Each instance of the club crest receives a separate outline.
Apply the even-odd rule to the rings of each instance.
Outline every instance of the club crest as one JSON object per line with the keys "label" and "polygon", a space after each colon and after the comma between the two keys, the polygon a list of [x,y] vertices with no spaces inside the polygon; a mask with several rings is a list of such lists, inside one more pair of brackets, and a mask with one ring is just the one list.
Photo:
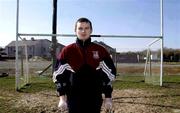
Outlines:
{"label": "club crest", "polygon": [[95,59],[99,59],[99,55],[98,51],[92,51],[93,55],[94,60]]}

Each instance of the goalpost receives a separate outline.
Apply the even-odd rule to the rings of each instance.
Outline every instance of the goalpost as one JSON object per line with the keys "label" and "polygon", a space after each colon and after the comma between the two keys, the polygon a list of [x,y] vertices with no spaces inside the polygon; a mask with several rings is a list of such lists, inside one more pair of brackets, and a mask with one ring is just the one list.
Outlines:
{"label": "goalpost", "polygon": [[[149,44],[151,45],[155,43],[157,40],[161,42],[160,47],[160,70],[159,70],[160,72],[158,76],[159,77],[159,81],[158,85],[162,86],[163,69],[163,0],[160,0],[160,6],[161,12],[160,10],[161,14],[160,13],[161,17],[161,32],[160,36],[140,36],[124,35],[91,35],[92,37],[96,37],[113,38],[141,38],[148,39],[149,38],[153,39],[157,38],[154,43]],[[69,34],[35,34],[23,33],[19,33],[19,0],[17,0],[17,6],[16,23],[16,53],[15,70],[16,70],[15,73],[15,78],[16,78],[15,82],[16,86],[15,84],[15,89],[17,90],[21,88],[20,83],[20,79],[19,64],[18,66],[19,62],[19,58],[18,60],[19,55],[18,50],[19,45],[18,41],[21,36],[48,36],[65,37],[74,37],[77,35]],[[148,62],[150,62],[152,61],[147,59],[146,61],[144,73],[146,78],[147,72],[148,74],[147,70]],[[27,83],[25,84],[29,83],[29,73],[26,77],[27,81],[26,79]],[[146,57],[148,58],[150,54],[150,51],[148,51],[148,53]],[[28,70],[29,68],[28,66],[27,64],[26,68],[28,68],[28,69],[25,70]],[[28,61],[28,57],[26,57],[27,59],[27,63]],[[147,46],[150,47],[149,45]],[[149,72],[151,72],[150,70]]]}
{"label": "goalpost", "polygon": [[[155,40],[149,44],[147,50],[146,61],[144,71],[145,81],[146,83],[150,83],[155,85],[159,85],[162,86],[163,84],[163,47],[164,45],[163,40],[164,34],[164,30],[163,26],[164,28],[163,20],[164,22],[163,17],[163,0],[160,0],[160,14],[161,22],[160,20],[161,24],[160,33],[161,38]],[[160,68],[159,72],[156,71],[152,72],[153,68],[152,70],[152,65],[153,61],[152,63],[151,52],[151,48],[153,45],[154,44],[158,42],[160,41],[161,48],[160,52],[161,50],[160,59]],[[147,69],[148,68],[150,69]],[[161,76],[158,76],[159,75]]]}

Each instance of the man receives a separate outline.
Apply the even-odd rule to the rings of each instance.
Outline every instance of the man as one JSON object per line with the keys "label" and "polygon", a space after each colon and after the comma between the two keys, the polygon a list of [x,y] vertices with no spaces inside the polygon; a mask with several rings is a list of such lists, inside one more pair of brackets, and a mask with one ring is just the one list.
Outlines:
{"label": "man", "polygon": [[57,91],[59,92],[60,98],[58,107],[62,109],[68,109],[69,113],[100,113],[101,109],[102,101],[102,94],[105,94],[104,105],[107,110],[111,109],[112,105],[112,101],[111,97],[112,91],[112,82],[114,79],[116,74],[116,70],[113,62],[109,54],[104,47],[101,46],[92,42],[90,36],[92,32],[93,28],[92,27],[92,23],[86,18],[81,18],[76,21],[75,27],[75,32],[77,36],[76,43],[71,44],[65,47],[62,51],[57,58],[57,61],[53,75],[53,80],[57,87]]}

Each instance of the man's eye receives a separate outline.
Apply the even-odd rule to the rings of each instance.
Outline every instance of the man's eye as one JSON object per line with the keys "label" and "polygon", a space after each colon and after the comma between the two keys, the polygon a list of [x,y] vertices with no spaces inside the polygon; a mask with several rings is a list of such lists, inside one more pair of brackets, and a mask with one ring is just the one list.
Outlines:
{"label": "man's eye", "polygon": [[83,30],[83,28],[79,28],[79,30]]}
{"label": "man's eye", "polygon": [[91,28],[88,27],[84,29],[88,30]]}

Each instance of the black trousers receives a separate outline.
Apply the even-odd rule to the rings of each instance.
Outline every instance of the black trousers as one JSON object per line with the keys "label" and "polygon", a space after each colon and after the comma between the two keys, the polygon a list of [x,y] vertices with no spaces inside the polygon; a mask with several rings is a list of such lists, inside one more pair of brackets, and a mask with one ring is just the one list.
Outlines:
{"label": "black trousers", "polygon": [[100,113],[101,111],[102,101],[102,97],[77,97],[73,98],[68,98],[68,103],[69,113]]}

